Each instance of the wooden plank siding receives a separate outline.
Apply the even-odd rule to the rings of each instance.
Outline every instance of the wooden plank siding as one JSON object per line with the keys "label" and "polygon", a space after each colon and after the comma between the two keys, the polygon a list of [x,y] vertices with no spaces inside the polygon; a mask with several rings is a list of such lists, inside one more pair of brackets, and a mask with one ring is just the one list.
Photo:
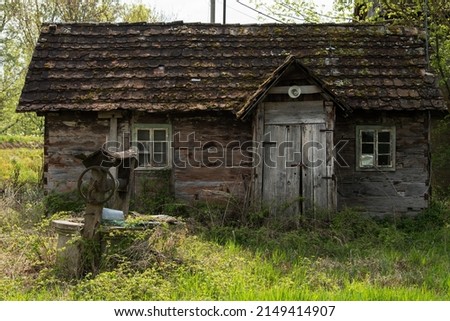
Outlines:
{"label": "wooden plank siding", "polygon": [[[416,213],[427,207],[427,196],[429,192],[429,168],[428,121],[426,112],[412,112],[390,111],[381,112],[357,111],[346,117],[335,111],[332,103],[325,102],[326,122],[319,124],[299,124],[302,134],[298,141],[291,137],[295,144],[303,144],[304,140],[324,141],[327,146],[326,153],[327,165],[324,169],[308,168],[303,172],[300,195],[313,195],[314,201],[325,202],[331,209],[336,203],[339,209],[346,207],[358,207],[373,215]],[[246,122],[237,121],[232,113],[218,113],[206,112],[189,115],[179,114],[124,113],[123,117],[117,119],[117,134],[122,140],[126,149],[129,145],[133,123],[162,123],[171,124],[175,139],[173,143],[174,153],[170,177],[165,182],[176,197],[192,200],[225,195],[230,193],[244,198],[252,188],[257,201],[263,196],[263,186],[272,183],[263,181],[264,175],[262,166],[252,167],[252,162],[262,164],[264,127],[281,125],[267,123],[263,103],[255,112],[253,119]],[[78,177],[84,168],[78,155],[86,155],[100,148],[107,140],[110,133],[110,119],[99,119],[96,112],[58,112],[45,114],[46,128],[44,150],[45,156],[44,177],[46,189],[62,192],[75,190]],[[394,125],[396,132],[396,148],[395,171],[356,171],[355,138],[357,125]],[[285,183],[273,182],[275,186],[286,186],[287,182],[295,181],[295,170],[285,163],[284,174],[274,175]],[[136,183],[155,177],[150,171],[135,171]],[[333,139],[336,145],[340,140],[348,141],[338,155],[333,155],[330,143]],[[250,150],[240,152],[242,148],[251,148],[252,137],[255,141],[253,154]],[[180,166],[185,159],[192,161],[194,166]],[[294,133],[296,124],[283,125]],[[297,161],[293,155],[284,155],[285,159]],[[278,198],[281,191],[273,191]],[[339,161],[332,163],[333,156]],[[338,192],[336,198],[335,187],[336,183]],[[340,161],[341,156],[347,166]],[[134,192],[139,194],[139,187]]]}
{"label": "wooden plank siding", "polygon": [[256,109],[253,119],[253,140],[255,144],[255,152],[258,158],[253,160],[253,164],[254,166],[252,172],[253,187],[252,194],[253,201],[257,206],[261,206],[262,197],[263,171],[263,166],[264,158],[263,160],[264,150],[263,144],[264,138],[264,107],[260,104]]}
{"label": "wooden plank siding", "polygon": [[336,210],[337,206],[337,188],[335,172],[335,164],[334,143],[334,135],[336,116],[336,108],[332,102],[326,101],[324,102],[326,117],[326,133],[325,131],[326,139],[326,175],[323,179],[327,179],[327,185],[328,189],[327,194],[328,199],[327,202],[328,206],[328,210]]}
{"label": "wooden plank siding", "polygon": [[282,125],[293,124],[302,124],[325,123],[325,114],[323,111],[323,101],[317,101],[284,102],[268,102],[264,104],[265,108],[265,124],[278,124]]}
{"label": "wooden plank siding", "polygon": [[236,121],[233,115],[224,113],[220,115],[211,114],[186,117],[185,115],[172,118],[173,131],[175,139],[173,143],[174,152],[173,167],[173,176],[175,197],[190,200],[199,200],[216,197],[221,198],[228,193],[236,197],[244,198],[247,194],[251,178],[252,154],[246,151],[241,151],[241,148],[251,147],[252,133],[251,123],[247,122]]}
{"label": "wooden plank siding", "polygon": [[109,133],[109,121],[105,119],[98,120],[96,112],[73,113],[73,112],[46,113],[45,150],[46,154],[44,168],[44,177],[45,185],[47,190],[56,190],[60,192],[68,192],[76,189],[77,180],[84,168],[78,155],[82,154],[86,155],[100,148],[107,140]]}
{"label": "wooden plank siding", "polygon": [[[355,207],[360,208],[372,215],[382,216],[387,215],[399,215],[416,213],[427,207],[427,196],[429,192],[429,153],[427,119],[426,112],[407,113],[403,112],[361,112],[355,112],[348,118],[337,116],[335,134],[335,145],[339,140],[348,141],[346,145],[339,153],[349,166],[345,166],[336,164],[336,173],[338,185],[338,207],[341,209],[345,207]],[[395,171],[355,171],[356,161],[355,146],[356,132],[355,125],[384,125],[395,126],[396,132],[396,148]]]}
{"label": "wooden plank siding", "polygon": [[[173,162],[168,175],[158,175],[160,170],[135,170],[133,194],[142,197],[144,182],[154,181],[153,185],[168,188],[176,197],[191,200],[201,199],[208,196],[224,196],[226,192],[243,198],[247,192],[251,178],[252,156],[250,149],[252,143],[251,124],[247,122],[237,121],[231,113],[218,115],[207,113],[194,116],[158,114],[136,112],[131,116],[125,113],[123,118],[117,118],[117,134],[122,148],[129,148],[134,124],[171,124],[173,136]],[[110,132],[110,120],[106,118],[98,118],[97,112],[85,113],[61,112],[59,113],[48,113],[46,117],[44,178],[47,190],[57,190],[61,192],[75,190],[78,177],[84,169],[81,160],[77,155],[87,155],[99,149],[108,141]],[[187,159],[190,163],[185,166],[181,163]],[[153,190],[147,196],[152,197]],[[164,182],[159,181],[164,176]],[[241,152],[241,148],[248,150]]]}

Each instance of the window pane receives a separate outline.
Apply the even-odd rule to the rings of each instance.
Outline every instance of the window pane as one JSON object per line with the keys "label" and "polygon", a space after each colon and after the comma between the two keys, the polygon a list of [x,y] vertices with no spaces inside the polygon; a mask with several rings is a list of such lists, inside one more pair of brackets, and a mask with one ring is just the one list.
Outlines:
{"label": "window pane", "polygon": [[153,157],[154,157],[154,161],[156,165],[161,164],[162,160],[162,155],[158,153],[159,154],[154,154]]}
{"label": "window pane", "polygon": [[391,165],[390,156],[388,155],[379,155],[378,158],[378,166],[389,166]]}
{"label": "window pane", "polygon": [[373,142],[374,140],[374,131],[361,131],[362,142]]}
{"label": "window pane", "polygon": [[374,155],[364,154],[362,154],[360,160],[360,167],[370,167],[374,165]]}
{"label": "window pane", "polygon": [[137,132],[137,137],[138,141],[149,141],[150,139],[150,131],[148,130],[138,129]]}
{"label": "window pane", "polygon": [[139,151],[141,152],[146,151],[146,147],[145,144],[138,142],[137,145]]}
{"label": "window pane", "polygon": [[154,141],[165,141],[166,139],[166,130],[154,130]]}
{"label": "window pane", "polygon": [[162,167],[167,165],[167,159],[166,154],[162,154],[158,153],[153,155],[154,159],[153,157],[154,162],[154,166],[158,167]]}
{"label": "window pane", "polygon": [[374,144],[369,144],[365,143],[367,144],[362,144],[362,153],[365,154],[373,154],[374,152]]}
{"label": "window pane", "polygon": [[141,167],[146,166],[146,160],[145,162],[146,157],[146,154],[142,154],[141,152],[138,156],[139,166]]}
{"label": "window pane", "polygon": [[157,153],[166,153],[167,151],[167,143],[165,142],[155,142],[154,145],[154,152]]}
{"label": "window pane", "polygon": [[151,151],[151,146],[150,144],[152,143],[137,143],[139,152],[144,153],[149,153],[147,152]]}
{"label": "window pane", "polygon": [[388,131],[382,131],[378,133],[378,141],[381,142],[390,142],[391,138],[390,140],[390,132]]}
{"label": "window pane", "polygon": [[378,144],[378,153],[381,154],[390,154],[390,144],[385,144],[385,143],[383,144]]}
{"label": "window pane", "polygon": [[165,153],[166,154],[162,154],[162,163],[164,166],[168,165],[168,163],[167,154]]}

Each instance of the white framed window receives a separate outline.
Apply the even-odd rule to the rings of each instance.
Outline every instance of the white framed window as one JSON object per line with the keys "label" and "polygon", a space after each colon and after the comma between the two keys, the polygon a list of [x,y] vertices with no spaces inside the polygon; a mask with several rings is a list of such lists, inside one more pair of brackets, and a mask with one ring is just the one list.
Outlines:
{"label": "white framed window", "polygon": [[394,126],[356,126],[356,169],[361,171],[366,170],[372,170],[395,171],[395,145],[396,139]]}
{"label": "white framed window", "polygon": [[135,124],[133,132],[133,142],[132,146],[137,149],[138,157],[138,169],[158,169],[169,168],[171,165],[171,126],[166,124]]}

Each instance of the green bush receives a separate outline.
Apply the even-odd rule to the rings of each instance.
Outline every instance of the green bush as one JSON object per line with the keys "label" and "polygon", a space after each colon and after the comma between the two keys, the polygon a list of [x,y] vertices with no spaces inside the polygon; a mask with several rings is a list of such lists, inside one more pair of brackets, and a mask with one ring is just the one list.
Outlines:
{"label": "green bush", "polygon": [[83,211],[85,207],[85,202],[79,195],[75,190],[71,192],[61,193],[56,192],[52,192],[47,195],[44,200],[47,216],[52,215],[56,213],[65,211],[68,212],[72,212],[79,213]]}
{"label": "green bush", "polygon": [[446,199],[450,198],[450,187],[449,183],[450,179],[450,170],[448,165],[450,164],[450,141],[448,138],[450,135],[450,115],[448,115],[443,119],[438,121],[434,124],[432,132],[432,144],[433,148],[432,153],[432,174],[433,196],[434,196],[440,199]]}
{"label": "green bush", "polygon": [[450,201],[433,201],[430,207],[420,213],[417,217],[417,222],[416,227],[421,230],[432,229],[438,229],[450,224]]}
{"label": "green bush", "polygon": [[152,171],[138,181],[138,191],[135,196],[130,205],[130,209],[147,214],[167,214],[165,210],[175,210],[178,208],[171,205],[174,204],[174,196],[170,189],[170,183],[171,170],[159,170],[157,171]]}
{"label": "green bush", "polygon": [[374,219],[368,215],[353,209],[347,208],[338,212],[332,217],[331,228],[336,234],[339,239],[345,243],[362,237],[367,238],[373,237],[377,234],[378,230],[378,226]]}

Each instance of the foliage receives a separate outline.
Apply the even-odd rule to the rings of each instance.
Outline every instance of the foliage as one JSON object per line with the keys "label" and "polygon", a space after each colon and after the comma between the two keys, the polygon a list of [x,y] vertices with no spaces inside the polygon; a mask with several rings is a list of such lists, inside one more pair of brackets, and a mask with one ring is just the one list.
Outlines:
{"label": "foliage", "polygon": [[[4,278],[19,279],[28,275],[37,273],[51,266],[55,249],[54,239],[49,231],[47,227],[48,221],[42,220],[44,211],[42,200],[42,191],[37,185],[28,184],[18,187],[8,185],[0,197],[0,273]],[[3,283],[0,280],[0,289]]]}
{"label": "foliage", "polygon": [[72,191],[70,192],[52,192],[45,196],[44,203],[47,215],[52,215],[59,212],[66,211],[71,212],[80,213],[84,210],[85,206],[85,202],[79,195],[77,191]]}
{"label": "foliage", "polygon": [[2,148],[25,147],[33,148],[37,148],[42,147],[43,143],[43,137],[39,136],[14,135],[1,135],[0,133],[0,147]]}
{"label": "foliage", "polygon": [[160,22],[170,20],[168,19],[172,19],[167,15],[161,12],[159,12],[154,8],[149,7],[141,3],[130,5],[124,4],[123,11],[121,20],[132,23],[143,22]]}
{"label": "foliage", "polygon": [[9,300],[241,300],[448,300],[450,296],[449,224],[448,204],[438,203],[416,218],[400,219],[393,221],[372,219],[348,208],[320,224],[311,218],[296,230],[273,229],[269,224],[254,229],[243,226],[218,226],[206,228],[194,222],[179,226],[161,225],[152,229],[108,232],[105,236],[100,270],[79,280],[70,280],[59,277],[53,263],[55,259],[55,236],[48,226],[48,221],[23,225],[10,214],[2,216],[0,256],[9,258],[0,264],[4,277],[0,279],[0,299]]}
{"label": "foliage", "polygon": [[338,22],[348,22],[354,20],[348,9],[352,6],[351,0],[334,1],[334,10],[328,10],[325,6],[321,6],[312,0],[275,0],[271,1],[263,0],[250,0],[256,7],[256,9],[263,13],[265,17],[275,21],[286,23],[315,23]]}
{"label": "foliage", "polygon": [[0,168],[0,189],[4,189],[11,188],[16,189],[27,184],[39,184],[41,179],[42,173],[43,156],[42,149],[30,148],[7,148],[3,149],[0,149],[0,162],[2,165]]}
{"label": "foliage", "polygon": [[170,189],[170,184],[171,170],[159,170],[157,171],[153,171],[143,177],[142,176],[138,182],[138,192],[130,206],[134,210],[149,214],[157,214],[166,213],[166,211],[174,202],[173,194]]}
{"label": "foliage", "polygon": [[450,151],[449,140],[448,138],[450,134],[450,116],[448,116],[443,119],[438,121],[435,125],[432,132],[432,158],[433,170],[432,174],[433,186],[433,194],[442,199],[450,198],[450,187],[449,183],[450,179],[450,170],[449,166],[450,162]]}
{"label": "foliage", "polygon": [[39,136],[43,134],[43,117],[39,117],[32,113],[15,114],[15,111],[25,79],[27,68],[31,58],[35,44],[37,40],[42,22],[116,22],[159,21],[167,19],[165,15],[142,4],[126,4],[119,0],[6,0],[2,6],[2,16],[0,20],[0,122],[0,134],[34,135]]}

